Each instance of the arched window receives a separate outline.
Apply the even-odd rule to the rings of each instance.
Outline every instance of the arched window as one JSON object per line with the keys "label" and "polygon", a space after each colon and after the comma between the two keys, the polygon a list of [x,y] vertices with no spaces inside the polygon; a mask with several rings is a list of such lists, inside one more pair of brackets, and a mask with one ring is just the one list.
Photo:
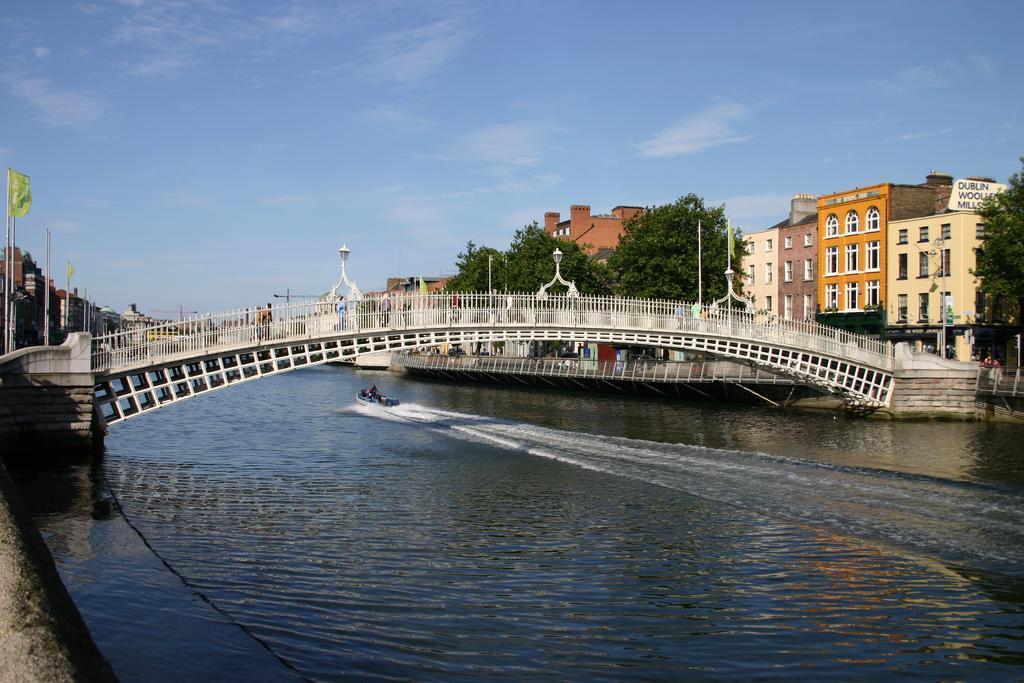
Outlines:
{"label": "arched window", "polygon": [[875,206],[870,207],[866,213],[866,231],[876,231],[880,230],[880,215],[878,210]]}
{"label": "arched window", "polygon": [[847,213],[845,220],[845,227],[846,233],[856,233],[859,229],[859,218],[856,212],[851,210],[851,211]]}
{"label": "arched window", "polygon": [[826,237],[832,237],[838,235],[838,217],[834,214],[830,214],[826,221]]}

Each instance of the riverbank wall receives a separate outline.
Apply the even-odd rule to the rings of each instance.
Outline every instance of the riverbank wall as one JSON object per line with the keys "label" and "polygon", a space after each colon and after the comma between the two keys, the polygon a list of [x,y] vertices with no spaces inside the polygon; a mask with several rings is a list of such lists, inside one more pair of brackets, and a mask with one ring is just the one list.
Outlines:
{"label": "riverbank wall", "polygon": [[61,580],[49,551],[24,506],[4,465],[0,460],[0,681],[46,682],[75,681],[116,681],[113,671],[96,646],[81,616]]}
{"label": "riverbank wall", "polygon": [[96,449],[102,446],[104,430],[94,407],[93,395],[94,383],[90,360],[91,344],[89,335],[75,332],[60,346],[24,348],[3,356],[0,360],[0,441],[8,451],[60,452]]}

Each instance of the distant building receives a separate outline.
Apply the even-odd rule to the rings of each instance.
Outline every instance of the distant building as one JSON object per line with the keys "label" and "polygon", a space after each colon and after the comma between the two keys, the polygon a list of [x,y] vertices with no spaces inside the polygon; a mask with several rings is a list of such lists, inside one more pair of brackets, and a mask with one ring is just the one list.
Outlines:
{"label": "distant building", "polygon": [[747,255],[743,257],[740,278],[743,283],[744,293],[754,301],[757,310],[772,313],[778,313],[779,284],[776,276],[779,254],[779,227],[774,227],[745,235]]}
{"label": "distant building", "polygon": [[[48,286],[50,291],[50,343],[60,343],[64,337],[60,334],[59,321],[59,304],[53,285],[52,280],[48,282],[44,274],[30,254],[15,246],[12,251],[12,261],[14,310],[15,348],[44,344],[45,339],[46,317],[46,294]],[[0,302],[5,301],[7,293],[4,289],[6,281],[5,274],[5,261],[0,248]],[[4,306],[0,305],[0,331],[5,330],[7,322],[4,318]]]}
{"label": "distant building", "polygon": [[791,209],[788,217],[773,227],[778,230],[779,251],[777,260],[778,300],[778,314],[787,319],[814,319],[817,307],[816,277],[817,249],[817,198],[811,194],[796,194],[791,201]]}
{"label": "distant building", "polygon": [[432,293],[443,289],[445,285],[450,278],[449,276],[416,276],[412,277],[388,277],[386,283],[386,292],[391,293],[398,293],[405,292],[418,293],[420,290],[420,281],[422,280],[426,285],[428,293]]}
{"label": "distant building", "polygon": [[606,261],[609,254],[607,250],[617,250],[620,237],[624,232],[626,222],[633,218],[646,212],[645,208],[630,206],[615,206],[610,214],[591,215],[591,207],[587,205],[571,205],[570,210],[570,220],[561,221],[561,214],[557,212],[547,212],[544,216],[544,229],[547,234],[561,239],[579,244],[586,254],[594,256],[603,251],[603,255]]}
{"label": "distant building", "polygon": [[817,204],[818,247],[817,302],[824,312],[819,318],[822,322],[860,332],[883,334],[885,325],[884,304],[887,300],[887,286],[886,273],[889,267],[887,253],[888,224],[892,221],[932,214],[948,201],[952,184],[951,175],[932,172],[922,185],[882,183],[821,196]]}
{"label": "distant building", "polygon": [[1003,365],[1016,365],[1019,351],[1020,335],[1024,330],[1020,302],[988,298],[979,290],[980,282],[972,275],[978,250],[983,247],[985,227],[979,215],[971,211],[951,211],[944,209],[938,213],[890,222],[888,240],[890,263],[888,274],[889,299],[887,303],[888,323],[887,336],[892,340],[909,342],[920,350],[938,352],[945,317],[945,343],[948,356],[963,361],[988,357],[998,358]]}

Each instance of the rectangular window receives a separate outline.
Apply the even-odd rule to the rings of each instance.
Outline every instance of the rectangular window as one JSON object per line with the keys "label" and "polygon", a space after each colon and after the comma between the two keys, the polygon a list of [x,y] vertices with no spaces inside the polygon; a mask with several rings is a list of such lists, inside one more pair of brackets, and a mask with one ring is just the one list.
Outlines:
{"label": "rectangular window", "polygon": [[903,229],[899,229],[898,234],[898,244],[908,244],[908,229],[904,228]]}
{"label": "rectangular window", "polygon": [[784,298],[784,306],[783,317],[788,320],[793,318],[793,294],[786,294]]}
{"label": "rectangular window", "polygon": [[845,272],[851,273],[859,270],[859,244],[848,244],[846,247],[846,255]]}
{"label": "rectangular window", "polygon": [[813,240],[812,233],[806,233],[804,236],[804,246],[807,247],[812,245],[813,244]]}
{"label": "rectangular window", "polygon": [[976,291],[975,312],[975,321],[978,323],[984,323],[986,320],[986,307],[987,305],[985,292],[980,291]]}
{"label": "rectangular window", "polygon": [[773,263],[765,263],[765,283],[773,283]]}
{"label": "rectangular window", "polygon": [[813,261],[810,257],[804,260],[804,280],[808,281],[812,280],[814,276]]}
{"label": "rectangular window", "polygon": [[871,241],[866,243],[866,269],[869,271],[876,271],[880,270],[880,241]]}
{"label": "rectangular window", "polygon": [[773,239],[767,239],[765,245],[765,252],[771,252],[773,249]]}
{"label": "rectangular window", "polygon": [[793,261],[786,261],[784,264],[784,282],[792,282],[793,278]]}
{"label": "rectangular window", "polygon": [[807,319],[812,319],[814,310],[813,301],[813,295],[809,293],[804,294],[803,302],[804,310],[803,308],[804,318]]}
{"label": "rectangular window", "polygon": [[941,267],[941,275],[946,277],[950,276],[951,252],[950,248],[942,250]]}
{"label": "rectangular window", "polygon": [[773,314],[773,297],[769,295],[766,298],[766,311]]}
{"label": "rectangular window", "polygon": [[756,284],[755,271],[755,267],[752,263],[748,267],[748,274],[747,272],[748,280],[748,284],[752,285]]}
{"label": "rectangular window", "polygon": [[919,228],[919,235],[918,242],[925,242],[929,241],[929,227],[925,226]]}
{"label": "rectangular window", "polygon": [[976,239],[985,239],[985,224],[980,224],[976,224]]}
{"label": "rectangular window", "polygon": [[925,278],[929,276],[929,265],[928,261],[929,255],[927,252],[919,252],[919,278]]}
{"label": "rectangular window", "polygon": [[784,248],[787,249],[791,249],[793,245],[793,239],[791,235],[790,236],[786,236],[784,239]]}
{"label": "rectangular window", "polygon": [[928,323],[929,294],[928,293],[919,293],[919,302],[918,323]]}
{"label": "rectangular window", "polygon": [[908,294],[899,294],[897,298],[897,322],[904,323],[908,322]]}
{"label": "rectangular window", "polygon": [[867,281],[866,290],[866,295],[865,306],[878,306],[880,302],[880,281],[878,280]]}
{"label": "rectangular window", "polygon": [[849,282],[846,284],[845,297],[845,306],[846,310],[854,310],[858,309],[858,282]]}
{"label": "rectangular window", "polygon": [[898,272],[897,279],[902,280],[906,280],[908,277],[908,254],[904,253],[898,254]]}
{"label": "rectangular window", "polygon": [[838,284],[827,284],[825,288],[825,302],[826,308],[834,310],[838,308]]}
{"label": "rectangular window", "polygon": [[949,240],[951,237],[951,224],[941,224],[941,238],[944,240]]}
{"label": "rectangular window", "polygon": [[826,275],[833,275],[838,273],[838,247],[836,246],[826,247]]}

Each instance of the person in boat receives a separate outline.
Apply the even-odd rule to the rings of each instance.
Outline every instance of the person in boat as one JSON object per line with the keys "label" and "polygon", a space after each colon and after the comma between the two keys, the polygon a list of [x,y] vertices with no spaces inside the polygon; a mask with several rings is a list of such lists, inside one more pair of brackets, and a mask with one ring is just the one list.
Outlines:
{"label": "person in boat", "polygon": [[369,397],[376,400],[380,398],[379,392],[375,384],[367,391],[368,398]]}

